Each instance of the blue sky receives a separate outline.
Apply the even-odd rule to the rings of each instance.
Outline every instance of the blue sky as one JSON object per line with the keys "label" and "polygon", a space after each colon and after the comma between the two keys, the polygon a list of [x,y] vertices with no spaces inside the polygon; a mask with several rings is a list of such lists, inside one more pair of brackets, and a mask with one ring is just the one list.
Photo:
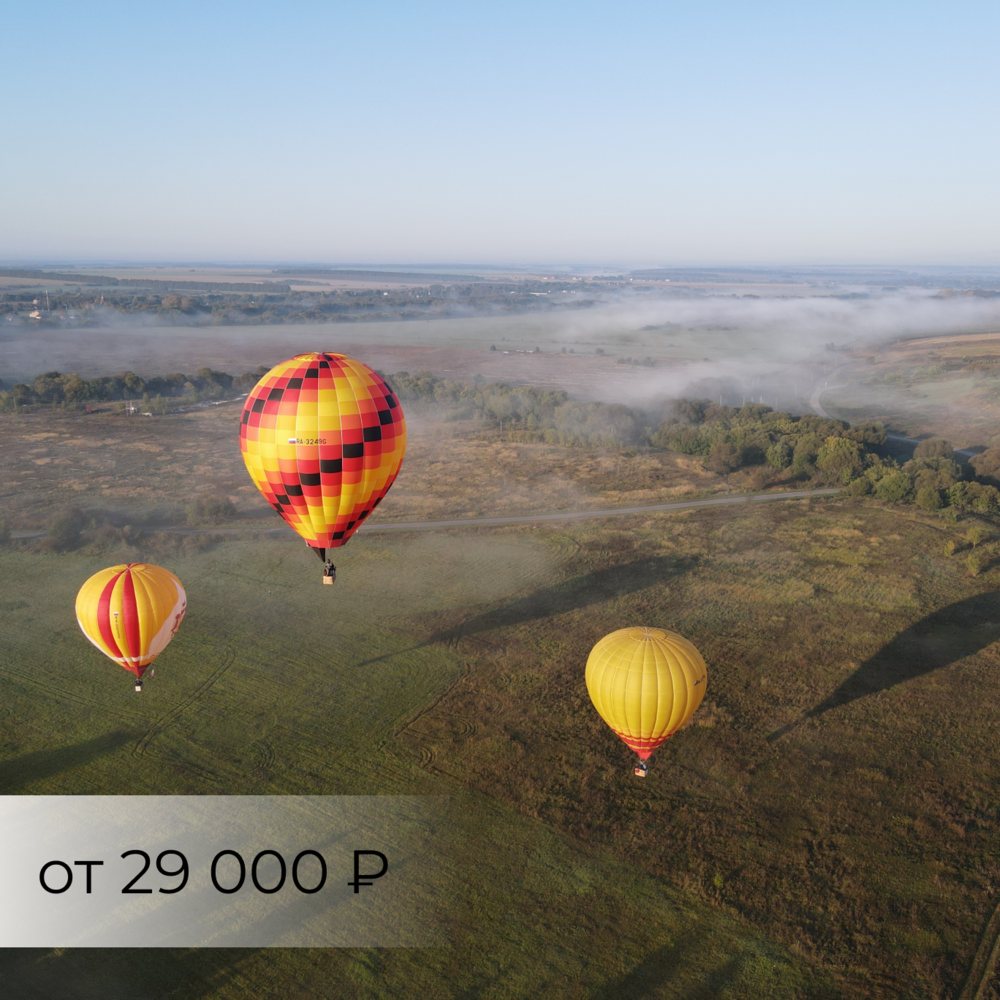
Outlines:
{"label": "blue sky", "polygon": [[1000,62],[995,53],[1000,14],[997,3],[468,3],[55,3],[22,3],[6,7],[0,81],[0,258],[367,262],[686,263],[1000,263]]}

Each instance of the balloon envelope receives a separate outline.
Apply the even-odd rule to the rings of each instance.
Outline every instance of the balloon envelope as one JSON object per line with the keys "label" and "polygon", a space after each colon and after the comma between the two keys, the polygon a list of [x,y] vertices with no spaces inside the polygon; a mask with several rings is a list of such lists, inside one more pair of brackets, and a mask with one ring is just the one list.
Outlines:
{"label": "balloon envelope", "polygon": [[586,682],[589,694],[599,714],[618,736],[643,760],[690,719],[703,699],[707,684],[707,671],[704,661],[693,644],[679,634],[655,628],[633,627],[619,630],[604,637],[593,648],[586,664]]}
{"label": "balloon envelope", "polygon": [[402,410],[390,386],[369,366],[340,354],[312,353],[299,355],[276,366],[261,379],[245,401],[240,428],[240,446],[249,475],[269,503],[311,547],[321,549],[343,546],[385,495],[398,474],[405,452],[406,430]]}
{"label": "balloon envelope", "polygon": [[120,565],[100,571],[85,582],[77,595],[76,612],[78,623],[89,640],[114,661],[140,678],[149,665],[163,650],[177,631],[186,611],[186,594],[180,582],[172,573],[158,566],[140,563]]}

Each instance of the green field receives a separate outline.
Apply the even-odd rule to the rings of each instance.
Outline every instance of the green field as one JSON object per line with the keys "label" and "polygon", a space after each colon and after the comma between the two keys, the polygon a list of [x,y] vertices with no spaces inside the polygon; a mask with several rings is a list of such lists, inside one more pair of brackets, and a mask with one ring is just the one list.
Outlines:
{"label": "green field", "polygon": [[[971,577],[963,565],[963,524],[855,501],[798,502],[551,527],[359,537],[341,554],[336,588],[320,587],[316,563],[295,539],[232,540],[165,561],[188,588],[190,612],[142,695],[81,636],[71,612],[77,587],[117,555],[47,554],[21,542],[0,555],[6,597],[0,608],[3,733],[0,791],[10,794],[254,794],[434,793],[455,797],[439,852],[447,862],[433,919],[446,945],[425,950],[4,952],[4,996],[241,998],[336,997],[938,997],[957,993],[1000,885],[995,704],[999,697],[997,569]],[[600,635],[633,621],[676,627],[699,645],[709,665],[709,693],[693,723],[656,754],[645,783],[631,776],[628,752],[592,712],[583,682],[585,654]],[[118,555],[142,558],[141,541]]]}

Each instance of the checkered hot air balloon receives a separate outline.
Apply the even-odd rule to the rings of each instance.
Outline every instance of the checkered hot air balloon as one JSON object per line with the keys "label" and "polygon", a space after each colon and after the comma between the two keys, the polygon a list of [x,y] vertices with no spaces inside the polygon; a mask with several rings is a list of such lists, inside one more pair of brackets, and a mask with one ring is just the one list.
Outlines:
{"label": "checkered hot air balloon", "polygon": [[633,627],[618,630],[604,637],[593,648],[587,661],[585,679],[592,702],[600,715],[615,733],[640,758],[634,769],[637,776],[645,777],[648,769],[646,762],[653,752],[688,721],[702,702],[707,686],[707,670],[703,659],[692,643],[678,634],[657,628]]}
{"label": "checkered hot air balloon", "polygon": [[121,666],[135,675],[135,691],[141,691],[143,674],[174,636],[185,614],[186,594],[179,580],[170,572],[158,566],[140,563],[120,565],[102,570],[88,579],[78,592],[75,608],[78,622],[85,635],[96,647]]}
{"label": "checkered hot air balloon", "polygon": [[240,428],[240,447],[249,474],[267,501],[325,562],[324,583],[333,583],[336,568],[326,558],[326,550],[344,545],[385,496],[399,472],[405,451],[406,431],[402,408],[388,384],[369,366],[341,354],[311,353],[297,356],[274,367],[250,392],[243,410]]}

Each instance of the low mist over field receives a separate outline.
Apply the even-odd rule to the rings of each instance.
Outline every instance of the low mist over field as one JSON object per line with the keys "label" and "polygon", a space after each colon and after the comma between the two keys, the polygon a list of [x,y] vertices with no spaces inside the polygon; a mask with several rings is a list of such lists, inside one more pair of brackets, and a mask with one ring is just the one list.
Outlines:
{"label": "low mist over field", "polygon": [[961,290],[933,286],[927,275],[910,288],[875,285],[886,276],[853,274],[846,280],[807,281],[788,275],[675,274],[673,279],[637,277],[515,277],[437,276],[398,272],[329,272],[348,290],[281,293],[270,306],[267,293],[235,293],[238,283],[187,281],[225,291],[177,291],[182,279],[155,279],[167,288],[108,287],[105,294],[84,286],[35,279],[35,288],[0,291],[4,312],[0,376],[8,386],[46,371],[78,372],[83,378],[129,370],[145,378],[190,367],[190,359],[232,373],[272,364],[292,354],[317,349],[347,352],[385,371],[429,371],[440,377],[497,381],[564,389],[584,399],[651,404],[664,398],[700,393],[736,403],[748,398],[791,409],[804,407],[819,378],[835,368],[844,350],[855,352],[909,338],[1000,330],[1000,300],[986,273],[960,279]]}

